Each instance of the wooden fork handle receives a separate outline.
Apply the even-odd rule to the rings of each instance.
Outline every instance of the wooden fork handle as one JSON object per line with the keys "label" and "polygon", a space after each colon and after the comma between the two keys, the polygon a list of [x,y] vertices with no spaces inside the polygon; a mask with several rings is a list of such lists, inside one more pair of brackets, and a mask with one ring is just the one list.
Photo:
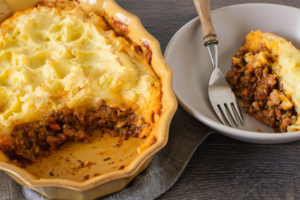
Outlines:
{"label": "wooden fork handle", "polygon": [[204,44],[206,46],[210,43],[212,42],[216,44],[218,43],[218,41],[216,33],[212,24],[210,10],[210,1],[208,0],[194,0],[194,3],[196,8],[199,15],[202,26],[202,28]]}

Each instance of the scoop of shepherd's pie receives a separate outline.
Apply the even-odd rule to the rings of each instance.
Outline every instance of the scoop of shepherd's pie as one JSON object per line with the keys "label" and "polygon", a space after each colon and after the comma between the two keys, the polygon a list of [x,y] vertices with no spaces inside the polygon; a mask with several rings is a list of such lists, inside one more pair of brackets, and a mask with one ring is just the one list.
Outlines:
{"label": "scoop of shepherd's pie", "polygon": [[246,112],[253,116],[259,121],[274,128],[275,132],[279,132],[280,128],[283,132],[300,131],[300,117],[299,119],[300,108],[300,52],[288,41],[281,37],[269,32],[263,33],[260,31],[253,31],[247,35],[244,43],[232,59],[232,64],[231,69],[227,74],[226,78],[236,95],[242,98],[242,106],[246,108]]}

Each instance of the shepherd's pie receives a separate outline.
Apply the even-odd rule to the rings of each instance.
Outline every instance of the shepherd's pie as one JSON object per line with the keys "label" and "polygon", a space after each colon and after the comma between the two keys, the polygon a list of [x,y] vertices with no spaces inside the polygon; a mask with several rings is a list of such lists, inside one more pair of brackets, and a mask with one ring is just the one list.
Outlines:
{"label": "shepherd's pie", "polygon": [[300,52],[289,42],[283,38],[269,32],[263,33],[260,31],[253,31],[246,36],[246,40],[242,46],[235,55],[232,60],[232,66],[226,77],[234,92],[237,96],[242,98],[242,106],[246,108],[246,112],[253,116],[259,121],[272,127],[275,132],[290,132],[300,130]]}
{"label": "shepherd's pie", "polygon": [[[162,107],[161,100],[161,82],[151,66],[151,51],[145,46],[139,46],[129,40],[126,36],[118,34],[112,29],[101,15],[91,12],[86,12],[77,7],[61,9],[39,5],[25,11],[16,13],[1,24],[0,33],[0,148],[15,164],[24,165],[35,162],[39,157],[48,156],[53,149],[59,148],[69,141],[89,142],[89,137],[95,130],[99,130],[103,134],[109,134],[113,137],[119,136],[121,140],[130,137],[148,138],[155,125],[154,115],[160,115]],[[156,141],[155,135],[146,141],[149,146]]]}

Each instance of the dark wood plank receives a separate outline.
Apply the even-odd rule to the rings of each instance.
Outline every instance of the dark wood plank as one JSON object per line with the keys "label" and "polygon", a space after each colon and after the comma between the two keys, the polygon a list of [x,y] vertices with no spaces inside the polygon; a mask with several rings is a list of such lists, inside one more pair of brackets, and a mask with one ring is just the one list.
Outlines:
{"label": "dark wood plank", "polygon": [[283,146],[265,145],[220,145],[203,144],[199,148],[190,161],[187,167],[175,185],[164,194],[157,199],[296,199],[300,198],[300,178],[300,147],[296,146]]}

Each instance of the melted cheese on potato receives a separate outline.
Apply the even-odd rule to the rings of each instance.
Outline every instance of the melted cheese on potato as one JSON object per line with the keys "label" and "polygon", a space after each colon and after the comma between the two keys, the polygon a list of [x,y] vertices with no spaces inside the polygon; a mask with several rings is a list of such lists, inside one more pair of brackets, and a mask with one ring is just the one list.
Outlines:
{"label": "melted cheese on potato", "polygon": [[105,30],[107,26],[102,17],[94,13],[87,13],[78,8],[73,9],[69,8],[64,9],[43,7],[42,6],[17,13],[11,18],[2,23],[0,29],[0,133],[9,135],[15,125],[44,119],[50,113],[66,107],[70,108],[81,107],[89,108],[96,107],[99,100],[105,100],[110,107],[132,108],[146,121],[150,123],[152,114],[160,107],[161,83],[149,64],[138,58],[133,46],[128,43],[124,37],[119,37],[111,30]]}
{"label": "melted cheese on potato", "polygon": [[[269,32],[263,33],[259,31],[252,32],[246,36],[246,41],[244,45],[250,49],[250,50],[255,51],[259,46],[262,42],[266,46],[273,56],[277,57],[277,61],[272,64],[273,71],[275,71],[277,78],[283,86],[284,93],[292,102],[298,115],[297,116],[297,121],[295,124],[288,127],[289,132],[300,130],[300,51],[295,48],[291,43],[280,37]],[[285,101],[289,101],[288,99]]]}

